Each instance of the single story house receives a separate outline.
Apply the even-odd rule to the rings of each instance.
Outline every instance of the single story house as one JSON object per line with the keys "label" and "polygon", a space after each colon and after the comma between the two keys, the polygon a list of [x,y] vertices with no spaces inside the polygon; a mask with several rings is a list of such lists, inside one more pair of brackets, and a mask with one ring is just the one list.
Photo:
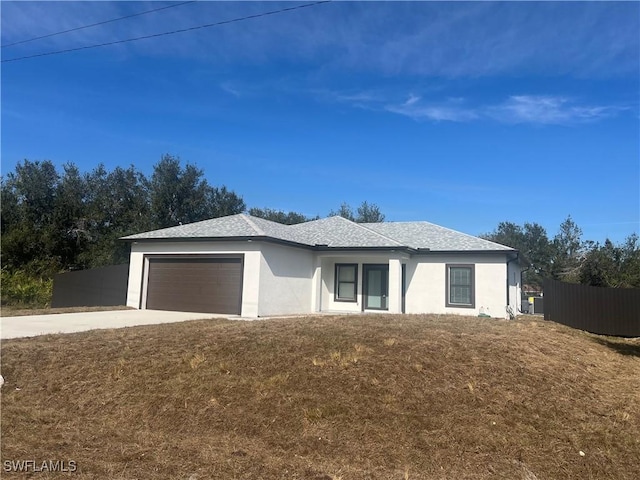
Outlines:
{"label": "single story house", "polygon": [[131,245],[127,306],[136,308],[232,314],[252,318],[265,316],[327,312],[345,313],[352,312],[421,313],[506,316],[506,306],[518,312],[520,299],[520,269],[517,250],[479,238],[426,222],[355,223],[337,216],[291,225],[285,225],[244,214],[238,214],[124,237]]}

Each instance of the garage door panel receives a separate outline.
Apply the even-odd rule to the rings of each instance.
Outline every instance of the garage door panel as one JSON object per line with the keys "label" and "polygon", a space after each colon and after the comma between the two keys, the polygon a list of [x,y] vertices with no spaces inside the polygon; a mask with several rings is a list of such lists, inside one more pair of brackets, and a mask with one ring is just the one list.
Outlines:
{"label": "garage door panel", "polygon": [[197,257],[179,258],[149,258],[149,266],[146,308],[152,309],[232,314],[240,314],[242,289],[242,260],[239,256],[235,258],[221,257]]}

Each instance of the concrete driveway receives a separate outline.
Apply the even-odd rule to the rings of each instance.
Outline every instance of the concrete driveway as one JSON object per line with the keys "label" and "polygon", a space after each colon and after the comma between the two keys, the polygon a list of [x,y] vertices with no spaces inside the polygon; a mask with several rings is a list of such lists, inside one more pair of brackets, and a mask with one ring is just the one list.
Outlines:
{"label": "concrete driveway", "polygon": [[219,315],[208,313],[196,313],[148,310],[122,310],[118,311],[108,311],[56,314],[10,317],[1,317],[0,322],[0,338],[4,339],[35,336],[45,334],[78,332],[96,329],[108,329],[144,325],[166,323],[212,318],[238,318],[231,315]]}

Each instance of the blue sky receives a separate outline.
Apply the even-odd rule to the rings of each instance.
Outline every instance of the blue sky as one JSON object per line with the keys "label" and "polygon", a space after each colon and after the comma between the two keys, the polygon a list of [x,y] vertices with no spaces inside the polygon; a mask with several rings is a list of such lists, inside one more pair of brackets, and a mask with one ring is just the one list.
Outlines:
{"label": "blue sky", "polygon": [[[569,213],[584,232],[584,239],[621,241],[640,227],[640,2],[334,2],[199,30],[109,46],[10,62],[13,58],[187,28],[305,4],[301,2],[212,2],[202,1],[2,49],[2,172],[10,172],[21,159],[73,162],[87,172],[102,162],[108,169],[133,164],[148,175],[162,154],[171,153],[202,168],[212,185],[225,185],[241,195],[249,207],[267,207],[324,216],[344,202],[357,206],[364,200],[378,204],[389,221],[425,220],[475,235],[493,230],[500,221],[540,222],[551,238]],[[10,43],[176,3],[167,2],[1,2],[3,46]]]}

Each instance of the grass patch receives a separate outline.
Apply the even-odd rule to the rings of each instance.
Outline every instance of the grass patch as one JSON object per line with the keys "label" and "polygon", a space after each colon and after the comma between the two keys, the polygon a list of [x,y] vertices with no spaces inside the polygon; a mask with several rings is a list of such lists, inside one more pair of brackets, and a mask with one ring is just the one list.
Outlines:
{"label": "grass patch", "polygon": [[4,305],[0,309],[0,316],[4,317],[15,316],[47,315],[50,314],[75,313],[98,311],[110,311],[131,309],[130,307],[122,306],[109,306],[87,307],[71,307],[49,308],[27,308]]}
{"label": "grass patch", "polygon": [[76,460],[78,467],[77,478],[276,479],[542,479],[635,479],[640,461],[640,356],[635,356],[640,340],[598,337],[549,322],[525,320],[513,321],[450,316],[409,316],[375,315],[292,318],[253,322],[210,320],[2,341],[2,373],[7,383],[2,388],[2,460]]}

